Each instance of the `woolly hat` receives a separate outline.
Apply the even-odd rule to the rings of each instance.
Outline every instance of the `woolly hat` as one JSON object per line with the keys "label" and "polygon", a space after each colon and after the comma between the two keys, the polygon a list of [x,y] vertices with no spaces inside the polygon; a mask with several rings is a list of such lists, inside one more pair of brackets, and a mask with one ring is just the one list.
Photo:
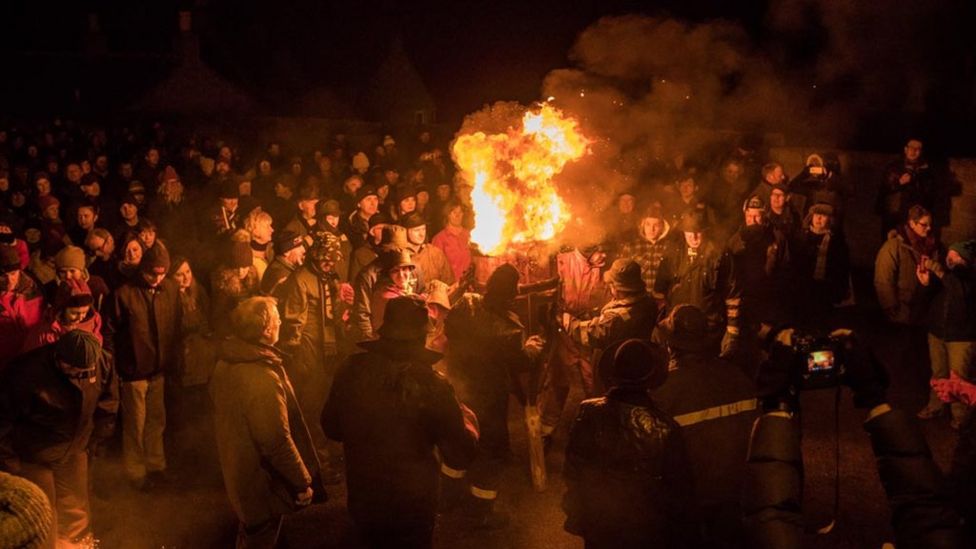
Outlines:
{"label": "woolly hat", "polygon": [[612,284],[619,290],[626,292],[638,293],[646,291],[646,287],[641,275],[641,270],[639,264],[632,260],[626,259],[616,259],[604,276],[604,281]]}
{"label": "woolly hat", "polygon": [[327,200],[318,202],[316,206],[316,212],[318,217],[333,216],[340,216],[341,212],[339,201],[332,199]]}
{"label": "woolly hat", "polygon": [[426,219],[423,216],[416,212],[411,212],[411,213],[403,217],[400,222],[400,225],[407,229],[410,229],[426,225],[427,223]]}
{"label": "woolly hat", "polygon": [[43,547],[52,533],[54,518],[52,507],[45,493],[37,486],[26,479],[0,471],[0,544],[4,547],[15,547],[25,549],[35,549]]}
{"label": "woolly hat", "polygon": [[241,268],[250,267],[253,263],[253,256],[249,242],[235,242],[237,241],[231,243],[228,253],[228,267],[235,268]]}
{"label": "woolly hat", "polygon": [[19,254],[14,246],[5,245],[0,247],[0,273],[9,273],[15,271],[19,271],[21,268],[20,258]]}
{"label": "woolly hat", "polygon": [[659,346],[651,342],[639,339],[630,339],[625,341],[616,349],[610,374],[614,386],[644,387],[652,389],[661,386],[667,378],[669,358],[667,353]]}
{"label": "woolly hat", "polygon": [[53,206],[60,206],[60,201],[54,195],[48,194],[38,198],[38,206],[41,212],[45,211],[49,208]]}
{"label": "woolly hat", "polygon": [[163,245],[157,242],[154,246],[145,251],[140,265],[140,269],[143,273],[154,274],[165,274],[169,271],[171,264],[169,253]]}
{"label": "woolly hat", "polygon": [[743,211],[750,209],[759,209],[765,211],[766,209],[766,203],[760,196],[754,195],[745,200],[743,204]]}
{"label": "woolly hat", "polygon": [[76,269],[80,271],[85,271],[87,266],[86,263],[86,258],[84,250],[77,246],[69,245],[61,249],[54,257],[55,268],[58,270],[63,269]]}
{"label": "woolly hat", "polygon": [[961,241],[953,243],[949,247],[949,251],[955,251],[962,259],[966,261],[967,265],[972,265],[974,260],[976,257],[976,240],[968,240],[966,241]]}
{"label": "woolly hat", "polygon": [[137,180],[134,180],[129,183],[128,192],[133,195],[146,194],[146,189],[142,182]]}
{"label": "woolly hat", "polygon": [[133,193],[127,193],[120,202],[120,206],[127,204],[135,206],[139,206],[139,202],[136,198]]}
{"label": "woolly hat", "polygon": [[58,286],[54,302],[54,306],[56,310],[62,310],[66,308],[89,306],[93,304],[93,296],[89,286],[86,281],[79,279],[69,279]]}
{"label": "woolly hat", "polygon": [[356,196],[356,202],[357,204],[365,198],[369,196],[377,196],[378,198],[378,193],[372,185],[364,185],[357,191]]}
{"label": "woolly hat", "polygon": [[175,169],[171,165],[167,165],[161,174],[159,178],[161,182],[166,182],[170,180],[179,180],[179,177]]}
{"label": "woolly hat", "polygon": [[353,168],[357,171],[364,172],[369,169],[370,164],[368,156],[363,152],[358,152],[353,156],[352,160],[352,164]]}
{"label": "woolly hat", "polygon": [[84,371],[93,369],[101,357],[102,347],[96,336],[86,331],[77,329],[70,331],[60,337],[55,345],[56,356],[76,370]]}

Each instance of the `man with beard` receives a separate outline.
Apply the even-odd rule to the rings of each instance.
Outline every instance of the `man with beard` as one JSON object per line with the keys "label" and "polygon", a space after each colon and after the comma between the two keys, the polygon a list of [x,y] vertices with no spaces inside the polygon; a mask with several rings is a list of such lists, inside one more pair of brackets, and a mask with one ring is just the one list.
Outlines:
{"label": "man with beard", "polygon": [[[445,328],[449,344],[448,365],[449,377],[458,390],[461,401],[473,410],[478,419],[481,431],[478,454],[467,473],[473,500],[473,516],[476,528],[501,528],[508,522],[495,508],[502,470],[509,454],[508,409],[510,378],[514,372],[531,367],[531,362],[542,352],[543,342],[537,335],[524,340],[524,327],[513,309],[518,289],[519,273],[511,264],[502,264],[489,276],[484,296],[466,292],[446,317]],[[459,471],[444,467],[444,474],[458,481],[465,475]]]}
{"label": "man with beard", "polygon": [[745,343],[753,344],[760,324],[781,325],[790,320],[791,307],[788,245],[783,235],[769,224],[765,202],[759,196],[752,196],[743,204],[744,224],[729,240],[724,257],[726,271],[728,275],[726,302],[727,326],[722,341],[722,357],[736,357]]}
{"label": "man with beard", "polygon": [[[960,241],[951,245],[946,255],[946,270],[930,270],[920,266],[916,271],[917,278],[934,296],[928,309],[928,343],[933,379],[948,379],[950,372],[966,381],[975,381],[973,361],[976,352],[976,277],[973,266],[976,255],[976,241]],[[972,410],[961,403],[953,403],[950,407],[952,414],[952,427],[957,430],[964,424]],[[929,416],[941,415],[943,408],[942,402],[933,389],[926,411]]]}
{"label": "man with beard", "polygon": [[684,240],[677,246],[662,260],[656,282],[655,293],[664,296],[667,308],[671,310],[682,304],[693,305],[702,311],[707,321],[706,348],[716,350],[721,337],[724,320],[724,305],[721,294],[719,271],[721,260],[721,253],[709,234],[711,227],[706,227],[700,213],[689,209],[680,216],[679,227]]}
{"label": "man with beard", "polygon": [[[281,347],[290,357],[286,364],[289,376],[294,382],[299,403],[306,418],[320,417],[344,349],[345,337],[342,319],[344,306],[340,298],[337,275],[333,270],[339,255],[338,240],[329,237],[310,248],[306,262],[288,277],[281,289],[279,307],[282,316]],[[329,443],[318,422],[312,421],[310,425],[312,440],[319,462],[323,465],[322,477],[328,484],[340,481],[340,457],[331,455]]]}

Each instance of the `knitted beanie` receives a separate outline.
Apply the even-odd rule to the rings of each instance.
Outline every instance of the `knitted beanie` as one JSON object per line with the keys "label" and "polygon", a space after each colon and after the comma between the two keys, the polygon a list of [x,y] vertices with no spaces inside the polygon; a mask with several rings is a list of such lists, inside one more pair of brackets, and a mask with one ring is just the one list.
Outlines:
{"label": "knitted beanie", "polygon": [[77,246],[69,245],[63,248],[56,254],[54,259],[56,269],[76,269],[82,271],[86,270],[86,259],[84,250]]}
{"label": "knitted beanie", "polygon": [[38,486],[23,478],[0,472],[0,547],[14,547],[28,549],[43,547],[52,530],[54,516],[51,505],[46,495]]}

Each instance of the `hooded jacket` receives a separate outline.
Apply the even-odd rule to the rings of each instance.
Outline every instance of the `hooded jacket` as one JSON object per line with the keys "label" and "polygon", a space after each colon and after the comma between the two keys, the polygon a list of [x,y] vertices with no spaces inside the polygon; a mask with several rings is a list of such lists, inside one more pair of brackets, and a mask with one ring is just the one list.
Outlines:
{"label": "hooded jacket", "polygon": [[72,330],[82,330],[92,334],[98,339],[99,343],[104,343],[101,331],[102,321],[100,314],[92,308],[84,319],[76,324],[65,327],[60,320],[60,312],[50,308],[41,323],[37,324],[28,334],[24,342],[23,352],[28,352],[42,346],[58,341],[63,335]]}
{"label": "hooded jacket", "polygon": [[[926,293],[916,277],[916,270],[922,255],[911,247],[902,234],[898,233],[884,243],[876,256],[874,275],[874,284],[879,304],[890,321],[901,324],[918,325],[925,319]],[[938,257],[931,257],[930,260],[937,261]]]}
{"label": "hooded jacket", "polygon": [[661,261],[676,244],[676,240],[670,225],[667,221],[663,220],[664,228],[661,235],[653,242],[640,235],[624,245],[619,257],[632,259],[641,266],[641,274],[648,292],[654,292],[657,273]]}
{"label": "hooded jacket", "polygon": [[34,279],[22,270],[17,287],[13,291],[0,293],[0,368],[20,353],[23,348],[26,337],[32,328],[41,321],[44,301]]}
{"label": "hooded jacket", "polygon": [[311,485],[312,474],[318,470],[306,424],[303,419],[292,387],[283,367],[281,354],[273,347],[246,342],[235,336],[221,343],[219,358],[208,388],[213,402],[217,449],[226,488],[231,504],[242,523],[248,527],[254,527],[289,511],[296,495]]}

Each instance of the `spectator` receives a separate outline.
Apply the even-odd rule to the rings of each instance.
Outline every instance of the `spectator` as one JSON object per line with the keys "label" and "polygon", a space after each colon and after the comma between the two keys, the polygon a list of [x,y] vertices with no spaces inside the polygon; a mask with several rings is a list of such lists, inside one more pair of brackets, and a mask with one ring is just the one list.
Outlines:
{"label": "spectator", "polygon": [[231,316],[234,336],[222,343],[209,391],[214,404],[217,448],[226,491],[239,522],[237,547],[276,547],[278,540],[280,517],[310,504],[313,496],[312,474],[317,470],[308,432],[289,379],[283,368],[283,355],[273,347],[278,339],[281,323],[273,298],[253,297],[242,302]]}
{"label": "spectator", "polygon": [[369,231],[369,219],[378,212],[379,199],[375,189],[371,186],[366,186],[359,189],[356,194],[356,204],[355,211],[348,216],[348,229],[347,233],[349,237],[354,249],[356,249],[367,242]]}
{"label": "spectator", "polygon": [[881,218],[882,226],[882,234],[886,236],[890,230],[896,228],[907,221],[906,217],[912,207],[918,205],[931,212],[935,201],[935,183],[930,167],[923,155],[923,143],[918,139],[912,138],[907,141],[904,147],[902,158],[889,164],[885,169],[883,180],[880,186],[876,202],[876,211]]}
{"label": "spectator", "polygon": [[244,227],[250,237],[250,245],[253,257],[253,264],[259,279],[263,276],[272,258],[272,247],[271,243],[274,230],[272,224],[273,220],[270,215],[259,208],[250,213],[245,220]]}
{"label": "spectator", "polygon": [[92,334],[101,346],[103,340],[101,331],[102,321],[101,316],[94,307],[94,298],[86,281],[81,278],[71,278],[58,287],[52,305],[45,313],[42,321],[33,327],[26,338],[22,352],[25,353],[37,348],[57,341],[65,334],[73,330],[79,330]]}
{"label": "spectator", "polygon": [[20,268],[20,260],[15,248],[3,246],[0,250],[0,370],[14,357],[20,353],[29,332],[41,321],[44,301],[39,287],[32,277]]}
{"label": "spectator", "polygon": [[261,291],[266,295],[281,298],[279,291],[280,287],[294,271],[303,264],[306,253],[306,246],[304,238],[299,234],[289,230],[283,230],[275,240],[274,246],[276,254],[261,280]]}
{"label": "spectator", "polygon": [[[976,241],[961,241],[951,245],[946,255],[945,269],[928,269],[921,265],[916,269],[916,277],[921,285],[927,287],[932,299],[927,313],[928,345],[933,380],[948,379],[950,372],[967,382],[976,381],[976,371],[972,362],[976,356],[976,284],[973,266],[976,255]],[[919,417],[926,419],[940,415],[945,411],[942,402],[934,390],[930,394],[929,404],[919,413]],[[966,422],[971,410],[961,403],[953,403],[950,407],[952,416],[951,425],[956,431]]]}
{"label": "spectator", "polygon": [[460,280],[465,272],[470,266],[472,262],[470,231],[463,226],[464,210],[460,202],[450,201],[443,207],[443,216],[445,220],[445,228],[435,235],[431,244],[441,249],[447,258],[453,272],[455,280]]}
{"label": "spectator", "polygon": [[171,265],[169,254],[164,246],[158,245],[147,251],[139,266],[139,275],[127,281],[113,293],[111,304],[106,312],[104,336],[107,348],[113,353],[121,381],[121,391],[123,426],[123,464],[126,476],[136,490],[149,490],[169,479],[163,443],[165,426],[164,387],[166,375],[172,374],[178,362],[182,310],[178,288],[175,282],[165,277]]}
{"label": "spectator", "polygon": [[230,326],[225,320],[236,306],[245,299],[258,295],[260,281],[253,263],[253,257],[251,247],[247,242],[232,241],[224,245],[223,261],[211,274],[212,306],[212,323],[218,335],[223,336],[229,335]]}
{"label": "spectator", "polygon": [[55,343],[42,346],[18,358],[6,367],[0,377],[0,460],[4,469],[31,481],[42,489],[55,509],[55,528],[58,547],[91,546],[94,542],[90,527],[88,450],[112,434],[119,403],[117,380],[97,338],[87,332],[76,330],[67,333]]}
{"label": "spectator", "polygon": [[343,285],[348,285],[352,277],[350,273],[350,265],[353,254],[353,250],[351,242],[340,226],[342,214],[341,214],[339,202],[333,199],[318,202],[316,209],[317,221],[313,240],[322,240],[327,237],[321,233],[328,233],[339,240],[341,258],[336,265],[336,271]]}
{"label": "spectator", "polygon": [[412,259],[418,270],[419,279],[425,284],[435,279],[450,285],[454,284],[456,280],[453,270],[445,253],[440,248],[427,244],[427,223],[424,217],[416,211],[403,217],[400,224],[405,228],[408,242],[408,247],[412,255]]}
{"label": "spectator", "polygon": [[623,245],[619,257],[633,260],[640,265],[641,275],[648,293],[653,292],[659,265],[664,256],[671,252],[677,244],[671,230],[671,226],[666,219],[659,205],[651,205],[640,219],[637,237]]}
{"label": "spectator", "polygon": [[798,235],[792,248],[794,269],[798,289],[798,317],[813,326],[828,326],[834,308],[852,300],[852,294],[849,251],[844,235],[834,230],[834,208],[828,204],[819,203],[812,206],[805,220],[802,232]]}
{"label": "spectator", "polygon": [[342,442],[348,459],[348,508],[369,547],[430,547],[435,521],[439,461],[435,457],[435,451],[444,465],[455,470],[464,470],[475,455],[477,437],[476,417],[456,399],[452,386],[431,367],[442,355],[424,348],[428,316],[424,302],[417,298],[401,297],[389,302],[378,340],[360,344],[367,352],[353,355],[340,368],[322,417],[323,428],[329,436]]}

